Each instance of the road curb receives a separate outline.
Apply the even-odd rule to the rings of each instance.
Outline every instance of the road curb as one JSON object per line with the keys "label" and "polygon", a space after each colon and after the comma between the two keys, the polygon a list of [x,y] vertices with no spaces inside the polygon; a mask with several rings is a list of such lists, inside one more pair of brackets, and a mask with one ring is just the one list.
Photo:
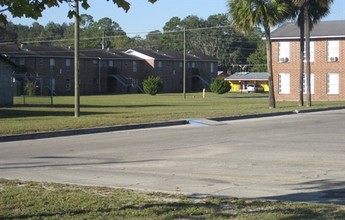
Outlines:
{"label": "road curb", "polygon": [[[122,125],[102,127],[90,128],[86,128],[70,130],[55,131],[49,132],[45,132],[25,134],[13,135],[0,136],[0,142],[9,142],[26,140],[30,140],[46,138],[51,138],[65,136],[81,135],[98,133],[107,132],[127,130],[140,129],[172,126],[189,124],[190,119],[188,120],[179,120],[162,122],[158,122],[138,124]],[[207,120],[211,120],[220,122],[223,121],[239,120],[248,119],[270,117],[288,115],[303,113],[307,113],[324,111],[337,110],[345,109],[345,106],[339,106],[335,107],[331,107],[315,109],[307,109],[291,111],[278,112],[266,113],[262,113],[246,115],[242,115],[221,117],[207,118]]]}
{"label": "road curb", "polygon": [[266,113],[262,113],[246,115],[228,116],[222,117],[206,118],[210,120],[220,121],[224,121],[239,120],[257,118],[271,117],[278,116],[289,115],[303,113],[308,113],[317,112],[334,110],[338,110],[345,109],[345,106],[334,106],[336,107],[332,107],[313,109],[308,109],[289,111],[278,112]]}
{"label": "road curb", "polygon": [[159,122],[140,124],[121,125],[115,126],[100,127],[92,128],[84,128],[80,129],[66,130],[47,132],[43,132],[26,134],[12,135],[4,136],[0,136],[0,142],[8,142],[26,140],[32,140],[36,139],[49,138],[65,136],[81,135],[98,133],[107,132],[127,130],[139,129],[159,127],[172,126],[179,125],[183,125],[189,123],[185,120],[177,120],[175,121]]}

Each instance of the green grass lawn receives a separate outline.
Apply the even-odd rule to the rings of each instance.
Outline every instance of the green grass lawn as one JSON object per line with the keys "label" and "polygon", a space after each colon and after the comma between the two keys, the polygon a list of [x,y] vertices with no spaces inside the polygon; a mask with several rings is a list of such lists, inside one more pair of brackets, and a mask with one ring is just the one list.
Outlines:
{"label": "green grass lawn", "polygon": [[[201,93],[189,93],[184,100],[182,94],[159,94],[155,96],[151,96],[143,94],[110,95],[94,96],[81,96],[81,117],[77,118],[74,117],[74,96],[64,97],[58,96],[53,98],[53,106],[49,97],[25,97],[25,105],[23,105],[23,97],[15,97],[15,106],[0,108],[0,135],[4,135],[28,133],[90,127],[108,126],[172,120],[181,119],[218,117],[280,111],[287,111],[306,108],[305,107],[298,107],[298,102],[277,102],[277,108],[273,109],[268,109],[268,101],[267,94],[253,94],[229,93],[222,95],[208,93],[204,99]],[[345,102],[314,102],[312,108],[320,108],[345,105]]]}
{"label": "green grass lawn", "polygon": [[103,219],[203,219],[230,219],[271,220],[280,219],[289,220],[304,219],[309,220],[325,219],[329,220],[334,219],[344,219],[345,214],[345,210],[344,206],[300,203],[278,202],[255,200],[244,200],[233,198],[193,198],[181,195],[173,195],[158,193],[141,193],[128,190],[107,188],[103,187],[92,187],[46,183],[26,182],[11,180],[0,179],[0,219]]}

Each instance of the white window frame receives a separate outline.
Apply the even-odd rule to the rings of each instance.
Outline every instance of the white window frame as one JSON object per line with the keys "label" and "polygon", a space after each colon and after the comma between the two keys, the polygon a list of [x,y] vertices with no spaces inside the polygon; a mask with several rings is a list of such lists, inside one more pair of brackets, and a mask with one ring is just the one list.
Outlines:
{"label": "white window frame", "polygon": [[[311,94],[314,94],[315,90],[314,88],[315,82],[315,74],[313,73],[311,73],[310,78],[310,86]],[[306,94],[306,73],[304,73],[303,76],[303,94]]]}
{"label": "white window frame", "polygon": [[339,58],[339,45],[340,45],[338,40],[332,40],[334,41],[329,41],[328,40],[327,45],[328,61],[330,62],[334,62],[338,60]]}
{"label": "white window frame", "polygon": [[288,73],[279,73],[279,85],[278,83],[279,89],[279,94],[290,94],[290,74]]}
{"label": "white window frame", "polygon": [[337,73],[328,73],[327,76],[327,94],[334,95],[332,94],[336,95],[339,94],[339,74]]}
{"label": "white window frame", "polygon": [[290,58],[290,42],[279,42],[279,53],[278,51],[279,62],[288,62]]}

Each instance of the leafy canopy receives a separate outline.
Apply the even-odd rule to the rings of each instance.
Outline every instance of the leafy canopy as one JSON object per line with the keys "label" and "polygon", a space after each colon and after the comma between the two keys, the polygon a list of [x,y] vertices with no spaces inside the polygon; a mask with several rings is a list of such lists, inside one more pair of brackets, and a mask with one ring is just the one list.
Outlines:
{"label": "leafy canopy", "polygon": [[[0,22],[7,23],[7,18],[4,12],[8,11],[14,17],[25,17],[30,18],[37,19],[42,16],[42,12],[47,8],[55,7],[59,7],[62,3],[66,3],[71,4],[75,1],[71,0],[29,0],[31,1],[25,0],[15,0],[17,1],[9,0],[0,0]],[[112,0],[114,4],[116,4],[119,8],[123,8],[127,12],[130,8],[130,4],[128,0]],[[88,4],[88,0],[79,0],[83,8],[87,10],[91,6]],[[68,12],[68,17],[72,18],[76,13],[72,10]],[[147,0],[152,3],[158,0]]]}

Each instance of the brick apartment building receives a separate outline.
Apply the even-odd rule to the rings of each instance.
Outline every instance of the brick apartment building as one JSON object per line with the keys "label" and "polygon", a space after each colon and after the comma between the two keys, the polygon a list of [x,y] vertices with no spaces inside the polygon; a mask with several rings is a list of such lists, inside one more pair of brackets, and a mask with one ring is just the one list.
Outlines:
{"label": "brick apartment building", "polygon": [[[345,100],[345,21],[322,21],[315,25],[311,33],[310,53],[311,71],[311,88],[312,100]],[[299,27],[294,23],[286,23],[271,33],[273,54],[273,71],[275,95],[277,100],[286,100],[297,101],[299,98],[299,89],[300,47],[299,37],[300,33]],[[305,79],[303,91],[305,92]]]}
{"label": "brick apartment building", "polygon": [[0,97],[0,106],[8,106],[13,104],[13,98],[12,79],[12,75],[15,70],[16,70],[17,66],[6,58],[2,56],[0,56],[0,92],[1,90]]}
{"label": "brick apartment building", "polygon": [[[120,93],[133,93],[142,92],[142,82],[149,76],[160,76],[163,82],[163,92],[182,92],[183,62],[183,54],[175,52],[168,52],[145,50],[129,50],[125,51],[109,49],[80,49],[80,95],[109,93],[113,94]],[[74,49],[45,46],[20,45],[12,44],[0,44],[0,54],[5,56],[20,67],[13,75],[15,86],[15,95],[19,95],[23,94],[23,85],[25,80],[29,80],[34,81],[37,87],[37,93],[40,95],[48,95],[52,93],[55,95],[74,95]],[[187,81],[186,85],[187,91],[200,91],[204,88],[209,86],[212,80],[217,74],[217,59],[201,54],[187,54],[186,63],[186,77]]]}

